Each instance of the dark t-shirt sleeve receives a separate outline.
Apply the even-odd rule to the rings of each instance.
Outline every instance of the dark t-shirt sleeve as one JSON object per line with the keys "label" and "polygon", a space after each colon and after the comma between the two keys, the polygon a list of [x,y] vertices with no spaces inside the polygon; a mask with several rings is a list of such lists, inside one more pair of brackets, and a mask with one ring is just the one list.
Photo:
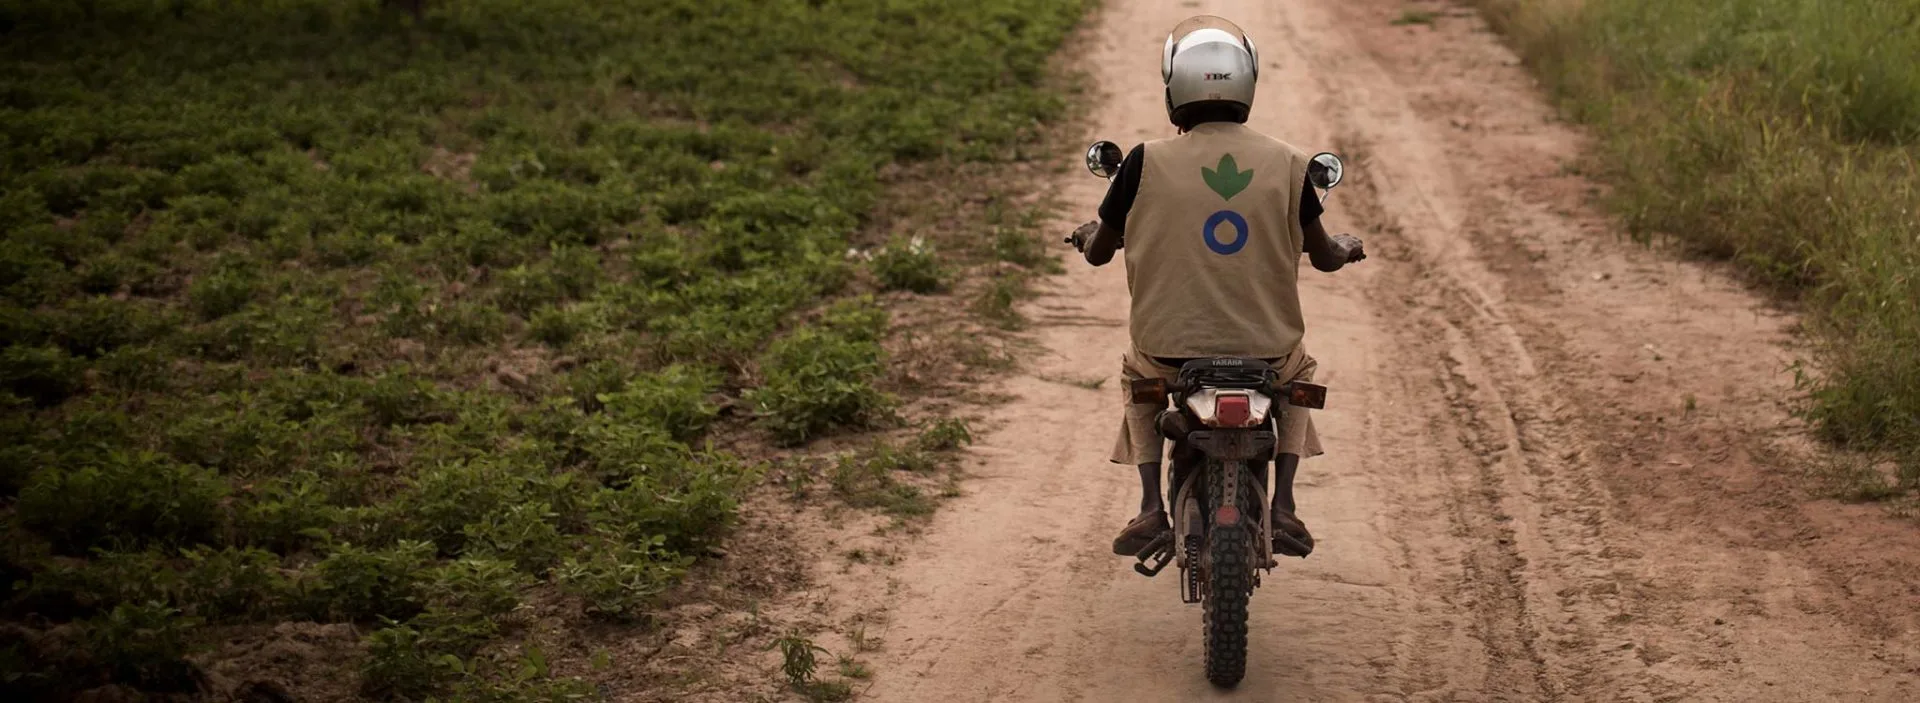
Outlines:
{"label": "dark t-shirt sleeve", "polygon": [[[1144,144],[1134,146],[1124,159],[1098,211],[1102,224],[1124,235],[1128,215],[1138,194],[1144,157]],[[1324,209],[1311,184],[1303,180],[1303,190],[1300,201],[1299,218],[1303,227],[1312,223],[1324,214]]]}
{"label": "dark t-shirt sleeve", "polygon": [[1123,161],[1118,173],[1111,183],[1108,192],[1099,209],[1099,215],[1102,223],[1120,233],[1124,234],[1127,216],[1138,194],[1144,157],[1144,144],[1134,146]]}
{"label": "dark t-shirt sleeve", "polygon": [[1309,226],[1324,214],[1324,208],[1311,183],[1303,181],[1303,190],[1300,197],[1299,218],[1303,228]]}

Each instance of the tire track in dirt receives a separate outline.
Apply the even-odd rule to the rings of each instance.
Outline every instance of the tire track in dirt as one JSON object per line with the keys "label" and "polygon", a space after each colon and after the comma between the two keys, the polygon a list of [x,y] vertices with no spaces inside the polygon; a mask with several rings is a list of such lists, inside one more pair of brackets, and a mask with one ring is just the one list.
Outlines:
{"label": "tire track in dirt", "polygon": [[[1687,504],[1721,511],[1664,533],[1671,520],[1618,491],[1673,491],[1645,481],[1646,465],[1702,461],[1663,433],[1744,448],[1794,434],[1779,407],[1748,402],[1782,394],[1783,330],[1791,323],[1710,270],[1667,262],[1612,237],[1584,200],[1590,185],[1560,166],[1579,151],[1579,135],[1554,122],[1526,74],[1471,13],[1443,4],[1435,27],[1392,27],[1403,2],[1112,1],[1094,20],[1079,44],[1099,96],[1089,136],[1129,143],[1167,134],[1157,74],[1160,41],[1179,18],[1206,11],[1235,19],[1259,41],[1266,61],[1253,126],[1311,150],[1335,147],[1349,159],[1349,181],[1330,200],[1329,228],[1361,230],[1371,259],[1337,275],[1304,274],[1309,348],[1320,360],[1332,407],[1316,416],[1330,453],[1302,466],[1302,509],[1322,544],[1312,559],[1283,563],[1253,596],[1248,679],[1234,692],[1215,691],[1202,678],[1198,608],[1179,605],[1173,578],[1143,579],[1105,551],[1112,532],[1133,512],[1134,472],[1104,462],[1120,409],[1112,383],[1096,391],[1046,379],[1113,377],[1126,342],[1124,274],[1074,263],[1031,308],[1040,355],[994,389],[1012,397],[978,447],[966,496],[945,506],[882,591],[870,583],[833,583],[841,615],[875,612],[886,642],[865,700],[1589,700],[1905,700],[1913,698],[1914,624],[1889,620],[1810,567],[1725,534],[1723,524],[1746,525],[1712,500]],[[1057,181],[1069,228],[1094,211],[1106,185],[1073,167]],[[1659,406],[1686,394],[1716,414],[1661,427]],[[1720,474],[1767,467],[1714,466]]]}

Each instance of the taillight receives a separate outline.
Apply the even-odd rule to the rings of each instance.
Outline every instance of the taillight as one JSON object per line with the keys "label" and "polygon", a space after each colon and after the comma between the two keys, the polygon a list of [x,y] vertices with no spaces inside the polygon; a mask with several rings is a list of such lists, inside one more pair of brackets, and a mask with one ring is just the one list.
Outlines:
{"label": "taillight", "polygon": [[1245,390],[1204,388],[1185,397],[1184,404],[1195,420],[1208,427],[1240,428],[1257,426],[1267,421],[1274,404],[1273,399],[1266,395]]}
{"label": "taillight", "polygon": [[1215,416],[1219,425],[1229,427],[1242,427],[1251,424],[1252,417],[1251,400],[1249,396],[1244,394],[1222,394],[1216,397]]}

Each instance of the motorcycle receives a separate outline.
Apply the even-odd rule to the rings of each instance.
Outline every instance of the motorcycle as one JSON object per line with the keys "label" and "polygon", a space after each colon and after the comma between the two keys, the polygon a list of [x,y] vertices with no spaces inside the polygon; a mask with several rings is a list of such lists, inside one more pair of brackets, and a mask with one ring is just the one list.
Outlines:
{"label": "motorcycle", "polygon": [[[1172,530],[1160,534],[1135,555],[1134,571],[1154,578],[1171,563],[1179,572],[1182,603],[1202,605],[1205,666],[1210,683],[1231,688],[1245,676],[1248,606],[1252,592],[1278,564],[1273,555],[1268,476],[1282,419],[1291,408],[1324,409],[1327,387],[1302,381],[1280,382],[1277,371],[1260,359],[1222,357],[1198,359],[1185,363],[1172,383],[1158,377],[1129,382],[1129,402],[1160,407],[1155,423],[1173,447],[1169,482]],[[1327,197],[1341,179],[1343,166],[1338,156],[1323,152],[1310,159],[1307,179]],[[1102,140],[1088,148],[1086,159],[1090,172],[1110,180],[1117,175],[1122,158],[1119,146]]]}

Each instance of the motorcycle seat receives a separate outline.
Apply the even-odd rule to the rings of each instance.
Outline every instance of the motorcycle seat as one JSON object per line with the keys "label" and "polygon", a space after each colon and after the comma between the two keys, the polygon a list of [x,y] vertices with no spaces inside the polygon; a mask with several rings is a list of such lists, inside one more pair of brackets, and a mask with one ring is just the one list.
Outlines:
{"label": "motorcycle seat", "polygon": [[1179,368],[1182,372],[1211,370],[1216,369],[1255,372],[1269,370],[1280,358],[1267,359],[1228,357],[1173,358],[1169,357],[1152,357],[1155,362],[1171,368]]}

